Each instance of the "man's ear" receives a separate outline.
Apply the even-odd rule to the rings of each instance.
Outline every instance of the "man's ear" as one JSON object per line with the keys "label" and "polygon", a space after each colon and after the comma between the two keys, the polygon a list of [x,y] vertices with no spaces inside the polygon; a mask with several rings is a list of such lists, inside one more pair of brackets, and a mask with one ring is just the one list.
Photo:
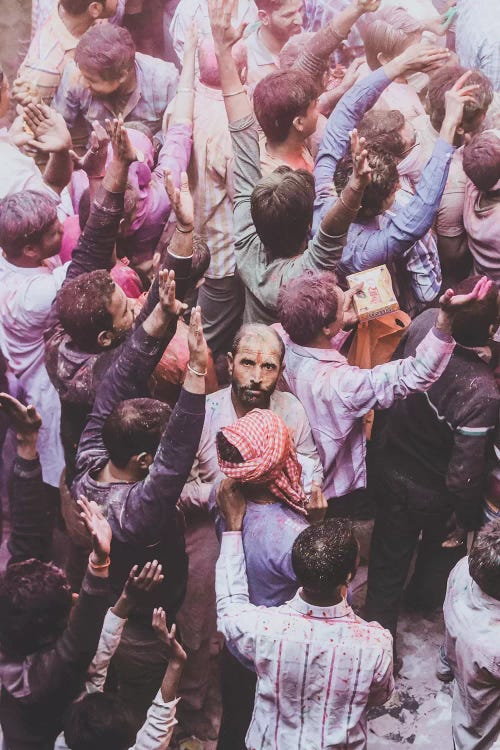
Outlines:
{"label": "man's ear", "polygon": [[38,261],[40,258],[40,254],[39,250],[35,247],[31,245],[26,245],[22,250],[22,255],[31,261]]}
{"label": "man's ear", "polygon": [[153,456],[149,453],[143,452],[135,456],[134,456],[132,460],[136,461],[138,467],[143,471],[147,471],[153,462]]}
{"label": "man's ear", "polygon": [[258,18],[260,22],[261,20],[262,25],[267,26],[269,22],[269,17],[267,11],[260,9],[262,10],[258,10]]}
{"label": "man's ear", "polygon": [[109,348],[113,344],[114,338],[114,332],[110,330],[104,330],[99,333],[97,337],[97,341],[98,345],[102,348]]}
{"label": "man's ear", "polygon": [[104,10],[104,4],[100,2],[95,1],[90,3],[88,7],[88,12],[91,18],[94,20],[101,18]]}
{"label": "man's ear", "polygon": [[303,130],[303,119],[301,115],[298,115],[293,119],[292,124],[298,132],[302,132]]}

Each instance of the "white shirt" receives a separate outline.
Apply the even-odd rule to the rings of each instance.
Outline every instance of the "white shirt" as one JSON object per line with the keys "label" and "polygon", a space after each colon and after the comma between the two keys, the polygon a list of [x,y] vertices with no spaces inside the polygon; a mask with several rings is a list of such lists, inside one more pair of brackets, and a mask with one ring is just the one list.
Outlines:
{"label": "white shirt", "polygon": [[251,723],[246,738],[247,747],[265,750],[343,750],[348,747],[363,750],[366,746],[366,710],[368,706],[384,704],[393,692],[392,636],[377,623],[367,623],[355,614],[345,600],[335,606],[322,608],[310,605],[302,599],[299,591],[292,600],[279,607],[257,607],[250,604],[241,532],[223,533],[220,555],[216,571],[218,627],[233,648],[254,664],[257,677],[255,705]]}
{"label": "white shirt", "polygon": [[20,268],[10,263],[0,254],[0,346],[10,368],[21,384],[27,401],[37,408],[42,418],[42,427],[39,434],[38,447],[44,481],[57,488],[64,465],[64,459],[60,436],[60,417],[61,409],[58,395],[49,378],[44,363],[44,332],[48,315],[53,301],[64,280],[69,263],[63,265],[57,256],[46,261],[46,265],[35,268]]}
{"label": "white shirt", "polygon": [[[210,494],[215,480],[225,478],[219,468],[215,439],[218,431],[234,423],[238,420],[231,398],[231,385],[207,396],[206,402],[206,416],[197,454],[188,481],[184,487],[179,502],[180,507],[184,510],[194,507],[208,508]],[[312,478],[322,485],[323,475],[321,462],[313,438],[307,415],[300,401],[292,393],[276,391],[271,395],[270,409],[284,420],[294,440],[299,460],[303,469],[303,485],[308,492]]]}
{"label": "white shirt", "polygon": [[1,166],[0,181],[0,199],[20,191],[28,189],[46,193],[59,202],[59,197],[43,180],[42,174],[32,158],[25,155],[15,146],[10,141],[8,132],[5,128],[0,130],[0,162]]}

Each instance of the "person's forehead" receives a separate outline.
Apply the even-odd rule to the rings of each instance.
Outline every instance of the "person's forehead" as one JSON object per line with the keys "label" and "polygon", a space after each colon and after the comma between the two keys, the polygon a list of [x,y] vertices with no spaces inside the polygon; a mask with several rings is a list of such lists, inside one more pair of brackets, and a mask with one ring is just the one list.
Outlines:
{"label": "person's forehead", "polygon": [[287,14],[291,12],[295,12],[299,11],[303,8],[304,4],[303,0],[285,0],[282,5],[278,8],[276,12],[283,14]]}
{"label": "person's forehead", "polygon": [[272,357],[279,360],[280,356],[280,348],[275,336],[271,332],[267,333],[250,333],[243,336],[237,351],[238,356],[249,355],[265,357]]}

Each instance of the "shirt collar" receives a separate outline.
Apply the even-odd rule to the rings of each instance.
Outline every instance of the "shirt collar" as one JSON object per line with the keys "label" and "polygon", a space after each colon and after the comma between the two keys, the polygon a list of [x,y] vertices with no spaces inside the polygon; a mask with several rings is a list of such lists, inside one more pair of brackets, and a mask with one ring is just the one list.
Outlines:
{"label": "shirt collar", "polygon": [[255,62],[257,66],[266,65],[278,65],[278,55],[273,54],[265,45],[261,38],[260,31],[260,25],[253,34],[249,35],[246,39],[247,48],[249,47],[253,54]]}
{"label": "shirt collar", "polygon": [[352,614],[352,610],[345,598],[338,604],[328,607],[321,607],[313,605],[307,602],[301,597],[300,593],[302,589],[300,589],[291,600],[287,602],[288,606],[301,614],[312,618],[321,619],[336,619],[347,616]]}

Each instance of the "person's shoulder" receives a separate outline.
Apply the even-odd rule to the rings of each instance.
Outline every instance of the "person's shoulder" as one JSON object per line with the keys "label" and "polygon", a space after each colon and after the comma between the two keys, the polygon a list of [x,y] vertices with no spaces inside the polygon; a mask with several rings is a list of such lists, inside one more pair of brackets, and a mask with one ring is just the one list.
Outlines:
{"label": "person's shoulder", "polygon": [[178,75],[178,70],[174,64],[153,56],[138,52],[136,52],[136,62],[140,69],[148,76],[154,75],[157,78],[161,77],[171,79],[177,79]]}

